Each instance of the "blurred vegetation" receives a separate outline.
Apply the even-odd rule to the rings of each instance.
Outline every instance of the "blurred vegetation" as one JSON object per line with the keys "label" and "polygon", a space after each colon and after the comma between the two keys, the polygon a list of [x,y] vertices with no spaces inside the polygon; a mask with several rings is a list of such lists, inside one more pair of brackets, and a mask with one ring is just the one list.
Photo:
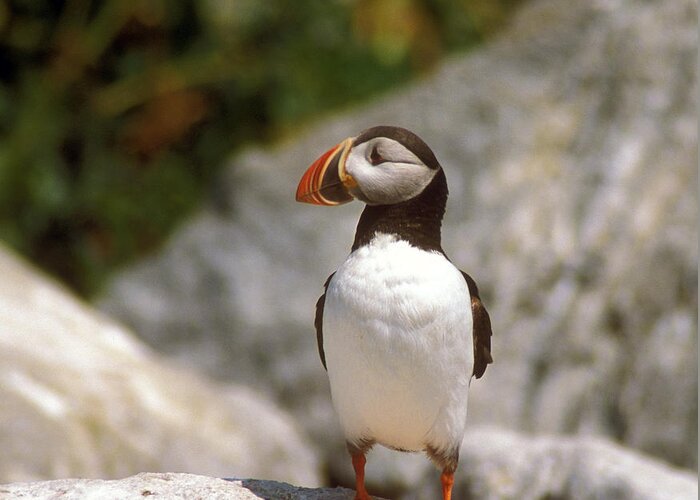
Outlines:
{"label": "blurred vegetation", "polygon": [[125,262],[156,247],[200,201],[228,156],[244,143],[277,140],[314,117],[380,92],[429,71],[444,54],[476,44],[500,27],[518,0],[77,0],[68,1],[0,0],[0,238],[87,297],[97,292],[109,272]]}

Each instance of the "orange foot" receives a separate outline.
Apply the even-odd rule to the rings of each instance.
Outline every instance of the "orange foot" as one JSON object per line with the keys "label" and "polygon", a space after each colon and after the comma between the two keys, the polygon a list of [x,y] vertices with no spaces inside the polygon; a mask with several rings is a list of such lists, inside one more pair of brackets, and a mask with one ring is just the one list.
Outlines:
{"label": "orange foot", "polygon": [[366,459],[363,453],[359,453],[357,454],[352,454],[352,462],[355,473],[356,483],[356,489],[355,500],[372,500],[365,487],[364,480],[364,471]]}
{"label": "orange foot", "polygon": [[442,472],[441,476],[442,492],[443,500],[451,500],[451,494],[454,482],[454,471],[449,471],[446,469]]}

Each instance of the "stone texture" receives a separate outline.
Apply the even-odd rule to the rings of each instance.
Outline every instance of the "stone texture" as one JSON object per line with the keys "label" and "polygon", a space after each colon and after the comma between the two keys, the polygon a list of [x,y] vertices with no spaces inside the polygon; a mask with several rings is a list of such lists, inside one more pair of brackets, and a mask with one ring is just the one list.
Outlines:
{"label": "stone texture", "polygon": [[281,499],[292,500],[351,500],[354,496],[354,491],[341,488],[302,488],[279,482],[247,479],[241,480],[227,480],[197,475],[180,473],[142,473],[127,478],[115,480],[79,479],[65,479],[41,482],[0,485],[0,498],[7,499],[31,498],[38,500],[46,500],[58,498],[65,500],[82,500],[87,498],[102,499],[141,500],[152,497],[159,498],[190,500],[194,499],[225,500]]}
{"label": "stone texture", "polygon": [[[483,49],[451,59],[430,78],[390,96],[319,124],[289,143],[266,150],[254,149],[235,158],[213,193],[209,205],[184,226],[160,254],[136,265],[116,280],[99,305],[129,324],[153,346],[202,371],[263,390],[294,412],[329,458],[331,476],[348,481],[351,472],[331,409],[325,375],[318,360],[312,324],[314,305],[325,279],[346,256],[361,207],[358,203],[330,209],[298,205],[293,199],[297,181],[308,164],[331,145],[373,124],[390,123],[413,129],[432,146],[447,173],[451,191],[444,233],[444,247],[453,260],[476,278],[494,322],[494,363],[474,385],[469,420],[528,431],[605,436],[681,466],[695,468],[697,464],[697,4],[694,0],[599,0],[595,1],[544,0],[527,3],[510,28]],[[388,462],[368,472],[371,485],[389,477],[416,477],[413,466],[387,452]]]}
{"label": "stone texture", "polygon": [[182,370],[177,370],[139,342],[126,329],[80,302],[47,278],[39,274],[0,246],[0,441],[0,481],[5,482],[78,476],[87,477],[118,477],[143,471],[184,471],[215,475],[236,475],[274,478],[311,486],[320,484],[318,461],[316,455],[289,415],[274,404],[243,387],[217,384]]}
{"label": "stone texture", "polygon": [[[468,432],[463,443],[461,460],[462,464],[457,473],[454,494],[455,499],[522,500],[553,499],[678,500],[696,500],[698,493],[697,474],[682,471],[602,439],[589,436],[573,437],[554,436],[530,437],[493,428],[482,428]],[[439,498],[439,484],[437,473],[432,473],[419,490],[406,494],[401,500]]]}
{"label": "stone texture", "polygon": [[[463,444],[462,465],[457,473],[453,497],[496,500],[575,499],[656,500],[691,500],[698,497],[697,477],[689,472],[684,472],[597,438],[583,437],[575,438],[550,436],[533,438],[493,428],[481,428],[468,431]],[[273,481],[250,479],[225,480],[189,474],[161,473],[143,473],[118,480],[66,479],[50,481],[0,485],[0,498],[9,500],[20,498],[81,500],[87,498],[143,499],[147,497],[175,499],[228,499],[349,500],[354,497],[354,491],[341,488],[304,488]],[[439,497],[439,472],[432,471],[424,479],[423,486],[402,496],[401,500],[425,500]]]}

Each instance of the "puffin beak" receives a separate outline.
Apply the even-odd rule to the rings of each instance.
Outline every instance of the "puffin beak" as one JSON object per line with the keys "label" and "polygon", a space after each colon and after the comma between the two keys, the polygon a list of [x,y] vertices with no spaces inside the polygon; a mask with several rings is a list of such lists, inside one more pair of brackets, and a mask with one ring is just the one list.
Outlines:
{"label": "puffin beak", "polygon": [[304,174],[298,186],[295,201],[327,206],[338,205],[351,201],[353,198],[349,190],[357,186],[356,182],[345,170],[346,159],[354,140],[354,136],[345,140],[322,155],[310,166]]}

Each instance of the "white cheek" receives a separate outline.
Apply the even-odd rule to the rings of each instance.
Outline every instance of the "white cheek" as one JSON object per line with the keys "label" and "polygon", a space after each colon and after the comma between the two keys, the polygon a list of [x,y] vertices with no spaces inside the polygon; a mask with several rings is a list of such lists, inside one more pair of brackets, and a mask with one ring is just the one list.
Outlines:
{"label": "white cheek", "polygon": [[[371,200],[387,204],[396,203],[410,199],[418,195],[428,184],[435,173],[422,165],[400,164],[390,164],[392,165],[374,167],[365,175],[368,188],[366,192]],[[358,180],[359,185],[363,184]]]}
{"label": "white cheek", "polygon": [[398,163],[387,163],[374,166],[370,165],[364,158],[357,155],[352,155],[347,159],[346,170],[356,181],[364,197],[364,201],[369,204],[393,204],[408,200],[418,195],[430,183],[436,172],[422,164]]}

